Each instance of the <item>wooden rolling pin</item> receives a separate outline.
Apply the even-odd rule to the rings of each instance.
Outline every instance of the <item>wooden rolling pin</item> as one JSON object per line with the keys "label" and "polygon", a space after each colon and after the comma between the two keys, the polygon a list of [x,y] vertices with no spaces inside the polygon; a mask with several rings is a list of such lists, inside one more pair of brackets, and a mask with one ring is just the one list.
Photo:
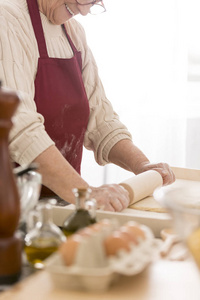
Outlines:
{"label": "wooden rolling pin", "polygon": [[153,194],[154,190],[159,187],[163,186],[163,181],[162,177],[158,172],[153,170],[149,170],[138,175],[136,175],[120,183],[120,185],[124,187],[129,193],[130,201],[130,205],[137,202],[138,201]]}

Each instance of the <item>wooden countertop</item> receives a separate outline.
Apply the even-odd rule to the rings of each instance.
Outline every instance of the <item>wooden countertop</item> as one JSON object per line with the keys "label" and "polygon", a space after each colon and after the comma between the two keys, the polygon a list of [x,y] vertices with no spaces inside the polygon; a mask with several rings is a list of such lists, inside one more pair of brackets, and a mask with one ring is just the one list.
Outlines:
{"label": "wooden countertop", "polygon": [[0,293],[0,300],[67,300],[81,300],[113,300],[121,299],[126,300],[196,300],[200,300],[200,274],[196,267],[192,261],[173,262],[165,260],[158,260],[150,265],[146,270],[136,276],[128,277],[121,277],[119,282],[110,287],[108,291],[101,293],[79,291],[61,290],[55,288],[49,274],[45,271],[39,271],[24,280],[13,286],[10,290]]}

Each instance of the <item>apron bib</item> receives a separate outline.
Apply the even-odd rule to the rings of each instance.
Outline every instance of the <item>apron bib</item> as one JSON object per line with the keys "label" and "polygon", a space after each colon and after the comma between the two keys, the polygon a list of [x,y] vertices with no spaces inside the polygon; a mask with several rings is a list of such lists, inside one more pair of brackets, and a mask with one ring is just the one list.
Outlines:
{"label": "apron bib", "polygon": [[88,124],[89,114],[89,104],[82,78],[82,66],[81,53],[78,52],[66,31],[64,25],[62,25],[69,43],[73,51],[73,57],[69,59],[56,58],[52,58],[48,56],[46,44],[39,11],[37,0],[27,0],[28,7],[34,31],[38,46],[40,56],[38,60],[38,67],[35,82],[35,95],[34,99],[37,107],[37,111],[43,115],[45,120],[44,125],[46,131],[55,143],[56,146],[65,158],[80,175],[84,136]]}

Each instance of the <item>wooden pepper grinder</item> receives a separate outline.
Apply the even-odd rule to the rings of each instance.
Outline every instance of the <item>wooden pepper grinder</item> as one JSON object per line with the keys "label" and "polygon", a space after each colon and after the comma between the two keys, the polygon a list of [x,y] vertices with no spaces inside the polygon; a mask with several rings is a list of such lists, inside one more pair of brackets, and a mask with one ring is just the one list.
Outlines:
{"label": "wooden pepper grinder", "polygon": [[17,281],[21,273],[21,267],[22,263],[21,259],[22,253],[22,241],[17,233],[17,229],[20,215],[20,201],[18,191],[12,169],[12,165],[10,160],[8,146],[8,138],[10,130],[12,126],[12,117],[18,106],[20,99],[16,93],[8,89],[3,89],[0,82],[0,284],[11,284]]}

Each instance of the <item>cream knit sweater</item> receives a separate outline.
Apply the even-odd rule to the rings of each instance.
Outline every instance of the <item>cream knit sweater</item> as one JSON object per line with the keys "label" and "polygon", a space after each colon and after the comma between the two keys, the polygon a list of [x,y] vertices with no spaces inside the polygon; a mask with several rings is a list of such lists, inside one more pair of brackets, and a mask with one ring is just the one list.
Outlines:
{"label": "cream knit sweater", "polygon": [[[22,165],[27,164],[34,160],[37,156],[54,143],[47,134],[44,127],[44,119],[42,115],[38,113],[34,100],[34,82],[37,71],[38,56],[39,58],[38,48],[28,11],[26,0],[0,0],[0,80],[2,80],[3,85],[19,91],[22,100],[14,119],[14,125],[11,131],[10,138],[10,151],[12,160]],[[96,64],[92,54],[87,45],[84,31],[82,27],[74,18],[66,23],[67,31],[76,47],[82,54],[83,69],[82,74],[84,84],[89,101],[90,111],[90,118],[84,141],[84,146],[88,149],[93,151],[97,162],[101,165],[108,163],[108,155],[111,148],[119,141],[123,139],[131,139],[131,136],[127,129],[119,120],[118,115],[114,112],[111,104],[106,97],[102,84],[98,76],[98,72]],[[67,39],[62,30],[61,26],[54,25],[48,21],[44,15],[40,13],[49,57],[66,58],[70,58],[73,54]]]}

